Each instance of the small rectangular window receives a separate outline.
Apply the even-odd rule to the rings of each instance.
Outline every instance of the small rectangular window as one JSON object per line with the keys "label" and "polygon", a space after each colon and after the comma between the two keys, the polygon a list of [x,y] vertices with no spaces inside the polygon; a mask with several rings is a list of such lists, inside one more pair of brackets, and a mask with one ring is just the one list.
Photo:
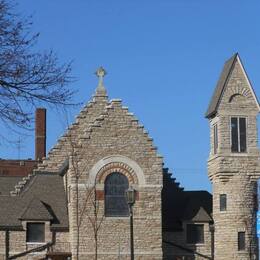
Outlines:
{"label": "small rectangular window", "polygon": [[204,243],[204,225],[202,224],[187,224],[187,243],[191,244]]}
{"label": "small rectangular window", "polygon": [[238,232],[238,251],[246,250],[245,249],[245,232]]}
{"label": "small rectangular window", "polygon": [[227,195],[225,194],[220,194],[220,211],[226,211],[227,207]]}
{"label": "small rectangular window", "polygon": [[214,148],[214,154],[218,153],[217,152],[218,146],[218,127],[216,123],[213,127],[214,135],[214,145],[213,150]]}
{"label": "small rectangular window", "polygon": [[246,152],[247,148],[246,133],[246,118],[242,117],[232,117],[231,120],[231,151],[234,152]]}
{"label": "small rectangular window", "polygon": [[26,242],[34,243],[38,243],[46,241],[45,240],[45,224],[43,223],[27,223],[26,240]]}

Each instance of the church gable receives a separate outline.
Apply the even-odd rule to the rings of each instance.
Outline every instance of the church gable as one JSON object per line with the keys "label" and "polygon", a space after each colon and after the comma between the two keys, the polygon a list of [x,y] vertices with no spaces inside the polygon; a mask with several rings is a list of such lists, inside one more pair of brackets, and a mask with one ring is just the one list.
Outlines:
{"label": "church gable", "polygon": [[79,142],[80,148],[76,150],[80,160],[82,160],[82,168],[86,173],[90,171],[93,166],[99,161],[105,158],[119,155],[134,161],[141,167],[143,172],[148,178],[148,182],[160,185],[162,176],[162,157],[157,154],[157,149],[153,144],[153,140],[139,123],[132,113],[129,113],[128,108],[122,106],[121,100],[117,100],[113,99],[106,108],[106,111],[97,118],[85,132],[85,135],[81,137]]}

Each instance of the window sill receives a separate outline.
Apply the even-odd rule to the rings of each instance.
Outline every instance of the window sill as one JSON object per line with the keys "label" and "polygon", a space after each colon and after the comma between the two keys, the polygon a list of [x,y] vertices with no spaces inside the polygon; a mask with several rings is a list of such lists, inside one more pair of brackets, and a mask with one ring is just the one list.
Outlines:
{"label": "window sill", "polygon": [[230,155],[235,156],[247,156],[248,154],[248,152],[231,152]]}
{"label": "window sill", "polygon": [[26,242],[27,245],[42,245],[46,244],[46,242]]}
{"label": "window sill", "polygon": [[200,247],[205,246],[205,242],[203,243],[186,243],[188,247],[189,246],[199,246]]}
{"label": "window sill", "polygon": [[116,219],[116,220],[120,219],[124,219],[124,220],[129,218],[129,216],[105,216],[105,218],[109,220],[112,219]]}

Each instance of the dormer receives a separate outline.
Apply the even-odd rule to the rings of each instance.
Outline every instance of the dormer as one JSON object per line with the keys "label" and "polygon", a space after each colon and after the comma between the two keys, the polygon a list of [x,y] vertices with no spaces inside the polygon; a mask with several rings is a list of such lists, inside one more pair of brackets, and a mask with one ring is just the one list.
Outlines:
{"label": "dormer", "polygon": [[260,109],[258,101],[246,72],[240,58],[238,53],[235,53],[225,64],[216,87],[207,111],[205,116],[210,120],[210,139],[211,143],[210,158],[219,155],[246,155],[258,153],[257,144],[257,124],[256,117]]}

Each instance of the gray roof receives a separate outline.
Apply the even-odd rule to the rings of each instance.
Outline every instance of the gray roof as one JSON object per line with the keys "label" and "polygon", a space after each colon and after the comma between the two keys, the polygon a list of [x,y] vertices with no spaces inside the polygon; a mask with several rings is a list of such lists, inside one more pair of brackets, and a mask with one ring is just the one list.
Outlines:
{"label": "gray roof", "polygon": [[23,177],[9,176],[1,176],[0,179],[0,196],[8,196],[10,195],[10,191],[14,190],[14,186],[20,181],[21,181]]}
{"label": "gray roof", "polygon": [[33,198],[32,200],[25,209],[23,213],[21,214],[20,219],[23,220],[44,220],[48,221],[53,220],[53,215],[52,217],[51,212],[48,211],[49,206],[45,206],[45,203],[36,198]]}
{"label": "gray roof", "polygon": [[[0,196],[0,229],[22,229],[21,221],[22,219],[33,220],[51,220],[51,229],[68,229],[68,217],[66,196],[65,194],[62,176],[52,173],[39,173],[32,177],[30,181],[25,188],[20,194],[19,196]],[[2,177],[0,177],[0,189],[2,189]]]}
{"label": "gray roof", "polygon": [[223,92],[228,81],[228,79],[232,71],[236,60],[238,56],[238,53],[235,53],[230,59],[225,62],[222,72],[219,79],[213,95],[209,104],[207,111],[205,115],[206,118],[209,118],[214,115],[217,111],[218,105]]}

